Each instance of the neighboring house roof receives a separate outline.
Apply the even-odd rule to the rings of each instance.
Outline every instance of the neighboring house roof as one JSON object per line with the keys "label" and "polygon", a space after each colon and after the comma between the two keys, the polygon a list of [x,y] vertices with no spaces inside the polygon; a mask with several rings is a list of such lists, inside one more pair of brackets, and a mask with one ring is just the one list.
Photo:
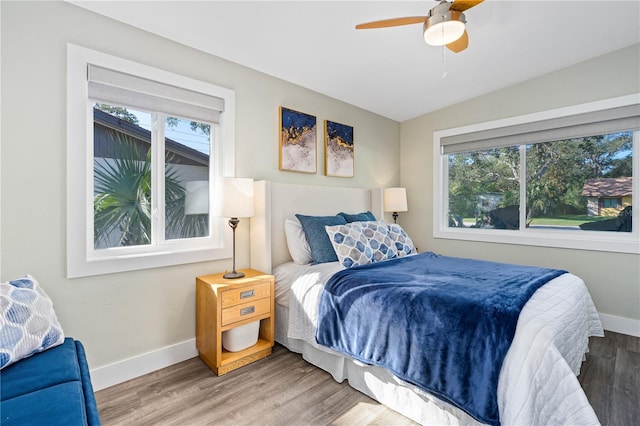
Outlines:
{"label": "neighboring house roof", "polygon": [[587,179],[583,187],[582,196],[591,197],[613,197],[632,196],[632,177],[621,177],[619,178],[605,178]]}
{"label": "neighboring house roof", "polygon": [[[129,135],[140,141],[150,145],[151,137],[151,131],[100,110],[94,108],[94,122],[99,126],[116,130]],[[184,145],[169,138],[165,138],[165,149],[173,153],[177,156],[172,162],[181,164],[202,165],[208,166],[209,162],[209,156],[201,152]],[[104,155],[103,148],[98,142],[94,148],[96,152],[94,154],[98,156]],[[98,135],[97,141],[101,139]]]}

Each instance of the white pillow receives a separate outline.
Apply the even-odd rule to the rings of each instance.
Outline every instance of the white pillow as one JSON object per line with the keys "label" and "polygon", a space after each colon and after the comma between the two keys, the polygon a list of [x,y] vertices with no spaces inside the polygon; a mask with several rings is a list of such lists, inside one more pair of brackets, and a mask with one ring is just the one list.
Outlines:
{"label": "white pillow", "polygon": [[285,224],[285,235],[289,251],[294,263],[301,265],[305,265],[312,262],[312,256],[311,251],[302,227],[298,219],[286,219]]}
{"label": "white pillow", "polygon": [[64,339],[64,333],[58,321],[50,299],[35,279],[28,275],[20,279],[0,283],[0,369],[5,367],[19,360],[63,343]]}

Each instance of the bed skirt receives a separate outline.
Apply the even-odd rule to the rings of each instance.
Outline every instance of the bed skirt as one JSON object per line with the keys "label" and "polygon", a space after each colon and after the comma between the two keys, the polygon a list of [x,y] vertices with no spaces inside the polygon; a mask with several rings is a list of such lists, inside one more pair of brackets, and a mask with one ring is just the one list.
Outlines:
{"label": "bed skirt", "polygon": [[298,339],[291,339],[287,338],[288,318],[288,308],[276,303],[275,310],[275,340],[293,352],[300,353],[306,361],[328,372],[336,381],[341,383],[346,379],[350,386],[395,411],[420,424],[455,425],[478,425],[482,424],[458,408],[429,394],[414,386],[399,379],[386,370],[376,366],[366,365],[338,353]]}

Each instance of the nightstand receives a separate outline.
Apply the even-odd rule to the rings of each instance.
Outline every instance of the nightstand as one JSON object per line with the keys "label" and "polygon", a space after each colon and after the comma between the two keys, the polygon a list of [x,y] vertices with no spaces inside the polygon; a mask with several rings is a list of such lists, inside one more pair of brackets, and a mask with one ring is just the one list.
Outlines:
{"label": "nightstand", "polygon": [[[243,269],[245,277],[237,279],[225,279],[222,273],[196,277],[196,345],[201,358],[218,376],[270,355],[274,344],[274,277],[252,269]],[[255,321],[260,321],[257,344],[236,352],[231,352],[223,349],[221,333]]]}

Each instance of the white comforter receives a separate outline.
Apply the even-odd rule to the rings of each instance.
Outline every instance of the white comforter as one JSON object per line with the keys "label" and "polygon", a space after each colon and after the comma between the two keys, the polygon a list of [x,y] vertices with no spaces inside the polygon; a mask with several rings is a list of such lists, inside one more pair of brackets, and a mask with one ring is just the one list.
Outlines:
{"label": "white comforter", "polygon": [[[588,336],[603,336],[603,330],[595,307],[583,281],[573,274],[565,274],[546,284],[536,291],[521,313],[512,345],[505,358],[501,372],[498,387],[498,404],[502,425],[595,425],[600,424],[576,377],[588,348]],[[275,268],[276,284],[276,302],[289,308],[288,338],[303,340],[316,347],[315,333],[320,295],[328,279],[342,267],[338,262],[303,266],[290,263]]]}

